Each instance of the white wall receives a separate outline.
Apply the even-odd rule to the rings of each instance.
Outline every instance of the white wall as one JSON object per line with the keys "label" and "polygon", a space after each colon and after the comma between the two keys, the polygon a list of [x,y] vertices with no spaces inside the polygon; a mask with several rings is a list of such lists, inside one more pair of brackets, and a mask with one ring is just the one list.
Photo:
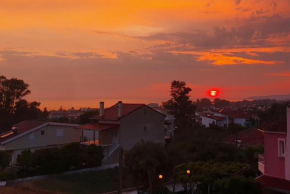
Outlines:
{"label": "white wall", "polygon": [[246,119],[244,118],[235,118],[234,120],[234,124],[240,125],[244,127],[246,127]]}
{"label": "white wall", "polygon": [[207,117],[202,116],[202,125],[206,126],[204,127],[209,127],[210,125],[210,123],[211,125],[213,121],[214,121],[216,125],[216,121]]}

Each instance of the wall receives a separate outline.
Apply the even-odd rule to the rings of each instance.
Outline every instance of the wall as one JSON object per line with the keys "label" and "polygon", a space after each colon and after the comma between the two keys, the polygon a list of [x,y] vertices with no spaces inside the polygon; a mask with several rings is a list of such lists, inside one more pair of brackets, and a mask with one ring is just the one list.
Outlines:
{"label": "wall", "polygon": [[244,127],[246,127],[246,119],[242,118],[235,118],[234,120],[234,124],[240,125]]}
{"label": "wall", "polygon": [[144,106],[130,114],[121,119],[120,124],[120,143],[124,150],[128,150],[132,148],[135,144],[139,142],[143,139],[145,141],[151,141],[156,143],[160,143],[164,144],[164,116],[148,107]]}
{"label": "wall", "polygon": [[264,139],[264,147],[265,151],[264,155],[265,161],[265,175],[267,175],[281,178],[285,178],[285,158],[281,157],[278,157],[278,139],[286,139],[286,134],[270,133],[265,132]]}
{"label": "wall", "polygon": [[[285,163],[285,167],[286,171],[285,178],[288,180],[290,180],[290,143],[288,144],[286,143],[285,157],[286,157]],[[290,105],[288,105],[287,108],[287,133],[288,131],[287,136],[287,140],[285,141],[290,142]]]}

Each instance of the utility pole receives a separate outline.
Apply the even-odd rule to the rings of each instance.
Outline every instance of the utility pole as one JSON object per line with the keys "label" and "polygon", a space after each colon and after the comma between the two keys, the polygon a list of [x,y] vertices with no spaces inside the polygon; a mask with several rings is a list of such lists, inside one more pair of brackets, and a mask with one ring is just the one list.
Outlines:
{"label": "utility pole", "polygon": [[118,194],[122,194],[122,185],[123,187],[122,183],[123,169],[123,149],[124,148],[120,147],[119,156],[119,185]]}

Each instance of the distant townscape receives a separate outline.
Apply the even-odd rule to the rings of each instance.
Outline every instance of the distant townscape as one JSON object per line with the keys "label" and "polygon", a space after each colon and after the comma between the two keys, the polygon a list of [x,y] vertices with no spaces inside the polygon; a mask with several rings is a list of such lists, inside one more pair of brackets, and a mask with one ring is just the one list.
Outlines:
{"label": "distant townscape", "polygon": [[190,97],[191,88],[187,87],[184,81],[172,81],[170,99],[162,104],[154,103],[147,104],[118,101],[114,105],[107,107],[105,101],[101,101],[98,108],[62,109],[49,111],[39,109],[40,102],[29,102],[24,99],[30,92],[28,84],[16,78],[8,79],[2,75],[0,85],[0,124],[1,128],[0,141],[0,185],[7,189],[16,185],[14,192],[18,192],[22,189],[27,190],[24,183],[30,183],[29,191],[71,193],[71,189],[81,193],[109,193],[203,193],[248,193],[252,194],[265,193],[290,193],[290,143],[290,132],[290,106],[288,101],[274,99],[248,100],[233,102],[217,98],[213,99],[205,98],[192,101]]}

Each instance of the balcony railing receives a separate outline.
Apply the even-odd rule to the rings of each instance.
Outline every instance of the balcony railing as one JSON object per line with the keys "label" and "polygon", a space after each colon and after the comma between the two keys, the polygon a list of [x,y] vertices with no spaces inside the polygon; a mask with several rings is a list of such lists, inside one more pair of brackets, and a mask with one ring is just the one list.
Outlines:
{"label": "balcony railing", "polygon": [[264,155],[259,155],[258,158],[258,168],[260,172],[264,174],[265,172],[265,162]]}

